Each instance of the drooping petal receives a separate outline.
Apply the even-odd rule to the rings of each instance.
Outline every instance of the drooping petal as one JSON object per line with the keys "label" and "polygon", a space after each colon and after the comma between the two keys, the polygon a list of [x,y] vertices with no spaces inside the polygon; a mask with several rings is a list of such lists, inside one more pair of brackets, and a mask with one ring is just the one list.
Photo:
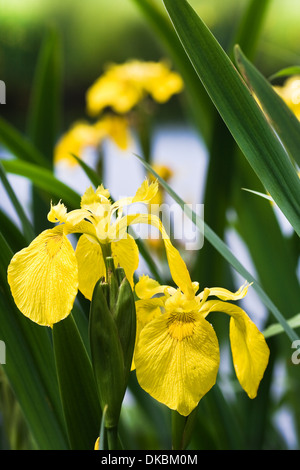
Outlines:
{"label": "drooping petal", "polygon": [[132,236],[127,233],[127,237],[120,240],[116,242],[112,242],[111,245],[112,255],[116,266],[120,265],[124,270],[127,278],[133,289],[133,277],[134,273],[138,267],[139,263],[139,253],[137,245]]}
{"label": "drooping petal", "polygon": [[218,301],[210,301],[210,311],[214,311],[223,312],[231,316],[230,323],[230,338],[233,361],[234,366],[237,377],[242,387],[251,399],[256,397],[259,384],[263,376],[269,360],[269,349],[263,335],[245,312],[239,307],[230,303]]}
{"label": "drooping petal", "polygon": [[72,309],[77,292],[78,284],[77,261],[71,244],[63,232],[62,225],[42,232],[30,245],[14,255],[8,269],[8,280],[16,305],[24,315],[40,325],[50,326],[68,316]]}
{"label": "drooping petal", "polygon": [[170,313],[155,318],[141,331],[135,354],[135,362],[138,381],[142,388],[154,398],[174,410],[185,416],[189,415],[197,405],[199,401],[211,388],[215,384],[219,363],[219,352],[218,341],[212,326],[205,320],[195,313],[179,315]]}
{"label": "drooping petal", "polygon": [[79,239],[75,252],[78,265],[78,271],[79,289],[87,299],[91,300],[95,285],[99,279],[105,275],[106,271],[101,248],[99,243],[90,241],[92,240],[85,235],[82,235]]}
{"label": "drooping petal", "polygon": [[194,286],[191,280],[189,272],[186,265],[179,252],[172,244],[168,235],[159,217],[152,214],[132,214],[122,218],[127,220],[122,224],[127,226],[141,223],[151,225],[157,228],[160,232],[165,245],[165,246],[170,272],[175,283],[187,297],[193,299],[194,297]]}

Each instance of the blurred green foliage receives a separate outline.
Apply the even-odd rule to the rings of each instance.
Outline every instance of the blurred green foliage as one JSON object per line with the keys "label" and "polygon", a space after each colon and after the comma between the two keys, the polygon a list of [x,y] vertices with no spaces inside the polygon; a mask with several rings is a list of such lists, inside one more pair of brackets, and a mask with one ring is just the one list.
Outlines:
{"label": "blurred green foliage", "polygon": [[[48,27],[53,26],[57,28],[61,36],[64,73],[64,88],[63,92],[66,126],[74,117],[82,114],[85,106],[84,96],[87,88],[101,73],[106,63],[113,62],[122,62],[131,57],[146,60],[155,60],[165,56],[163,47],[144,17],[131,0],[114,0],[110,2],[103,0],[87,0],[83,2],[48,0],[41,2],[34,0],[2,0],[0,10],[0,77],[7,85],[7,100],[11,106],[0,109],[4,116],[10,119],[13,123],[22,127],[27,110],[35,66],[41,42]],[[300,63],[300,52],[298,47],[300,36],[299,30],[300,10],[297,6],[297,0],[274,0],[270,6],[259,45],[256,62],[262,73],[268,75],[288,65]],[[223,46],[227,46],[236,32],[240,19],[248,0],[226,0],[192,0],[191,4],[203,19]],[[158,8],[163,8],[162,2],[157,1]],[[172,110],[173,100],[169,106]]]}

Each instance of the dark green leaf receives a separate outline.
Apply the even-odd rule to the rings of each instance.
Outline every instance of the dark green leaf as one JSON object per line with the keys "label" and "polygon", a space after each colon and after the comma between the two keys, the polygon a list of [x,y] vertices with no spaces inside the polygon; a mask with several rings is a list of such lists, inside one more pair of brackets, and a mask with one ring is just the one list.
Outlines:
{"label": "dark green leaf", "polygon": [[163,0],[178,35],[193,65],[212,100],[243,153],[265,187],[294,228],[297,234],[300,235],[300,182],[297,174],[280,142],[232,63],[210,31],[191,7],[185,0]]}
{"label": "dark green leaf", "polygon": [[72,315],[69,315],[65,320],[53,325],[53,340],[57,372],[61,397],[71,448],[74,450],[92,450],[98,437],[101,420],[101,414],[93,372],[90,360]]}

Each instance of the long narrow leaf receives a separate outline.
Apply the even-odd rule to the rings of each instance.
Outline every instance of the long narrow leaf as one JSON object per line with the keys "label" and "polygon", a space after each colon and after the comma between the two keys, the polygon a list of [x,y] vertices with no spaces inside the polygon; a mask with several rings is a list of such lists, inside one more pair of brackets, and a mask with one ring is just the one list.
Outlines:
{"label": "long narrow leaf", "polygon": [[30,140],[26,137],[13,126],[4,119],[5,118],[0,117],[0,142],[10,153],[16,157],[28,162],[35,163],[42,166],[47,167],[51,167],[47,161],[41,152],[37,150]]}
{"label": "long narrow leaf", "polygon": [[158,180],[162,186],[168,193],[179,205],[184,211],[186,216],[197,226],[200,231],[202,231],[204,226],[204,236],[238,273],[245,278],[248,282],[253,284],[253,287],[258,294],[262,301],[274,316],[284,329],[288,337],[293,341],[298,339],[297,335],[290,326],[289,326],[284,317],[268,296],[264,291],[258,282],[253,276],[233,254],[227,246],[211,229],[201,218],[200,216],[193,211],[191,209],[171,188],[142,158],[138,157],[142,163]]}
{"label": "long narrow leaf", "polygon": [[271,196],[290,222],[299,236],[300,234],[300,182],[296,172],[281,144],[238,72],[218,42],[190,5],[184,0],[164,0],[165,5],[179,37],[193,65],[206,89],[219,112],[246,158]]}
{"label": "long narrow leaf", "polygon": [[61,46],[58,33],[55,29],[51,28],[47,33],[41,48],[33,84],[28,124],[28,134],[35,147],[47,158],[50,167],[53,163],[53,151],[58,131],[61,112],[60,106],[61,100]]}
{"label": "long narrow leaf", "polygon": [[80,204],[80,197],[76,192],[53,176],[51,171],[33,164],[17,159],[13,159],[11,160],[2,160],[2,164],[7,173],[11,173],[26,177],[37,187],[48,193],[59,200],[62,199],[67,206],[68,204],[70,208],[78,208]]}
{"label": "long narrow leaf", "polygon": [[240,71],[248,84],[249,88],[254,92],[268,117],[279,136],[289,154],[299,166],[300,164],[300,156],[299,152],[300,144],[300,124],[294,113],[289,108],[274,90],[270,84],[259,71],[245,56],[239,46],[235,46],[235,53],[236,61]]}
{"label": "long narrow leaf", "polygon": [[97,394],[96,384],[94,379],[92,367],[86,350],[72,315],[69,315],[66,319],[53,326],[53,338],[56,364],[62,401],[68,432],[70,442],[72,450],[92,450],[98,435],[101,421],[101,412]]}
{"label": "long narrow leaf", "polygon": [[22,224],[23,232],[26,239],[29,243],[34,237],[34,232],[30,222],[27,217],[12,188],[8,180],[5,172],[0,160],[0,178],[13,205],[17,213]]}

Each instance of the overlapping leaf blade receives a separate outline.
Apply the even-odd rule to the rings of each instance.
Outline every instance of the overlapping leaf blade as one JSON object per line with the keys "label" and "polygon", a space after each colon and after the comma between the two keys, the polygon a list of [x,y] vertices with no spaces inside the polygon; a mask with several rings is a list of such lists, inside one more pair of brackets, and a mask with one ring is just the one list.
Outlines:
{"label": "overlapping leaf blade", "polygon": [[298,235],[300,235],[300,182],[296,172],[280,142],[259,107],[232,63],[218,42],[190,5],[184,0],[163,0],[178,35],[194,67],[212,100],[243,153],[265,187],[290,222]]}

